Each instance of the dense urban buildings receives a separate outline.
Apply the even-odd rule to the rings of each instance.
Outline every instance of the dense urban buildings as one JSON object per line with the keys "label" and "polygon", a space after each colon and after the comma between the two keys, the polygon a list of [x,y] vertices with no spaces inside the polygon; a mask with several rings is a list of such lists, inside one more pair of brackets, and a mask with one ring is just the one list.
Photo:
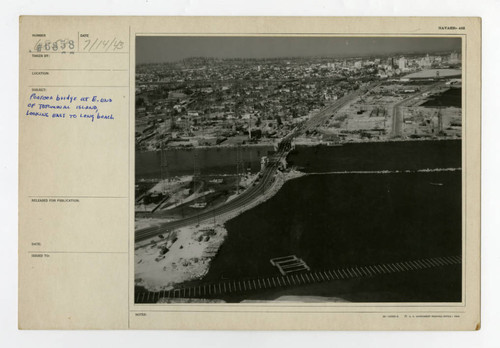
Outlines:
{"label": "dense urban buildings", "polygon": [[[461,195],[462,78],[460,40],[434,39],[413,44],[410,39],[385,39],[381,44],[392,51],[358,54],[320,54],[319,46],[310,45],[318,54],[263,54],[259,57],[249,50],[240,56],[231,51],[221,56],[207,45],[202,49],[188,44],[169,48],[175,58],[157,62],[145,62],[156,46],[137,51],[140,56],[136,67],[135,198],[136,231],[135,278],[137,302],[181,302],[275,300],[286,294],[301,302],[315,296],[324,301],[374,302],[379,301],[458,301],[460,297]],[[373,275],[420,270],[426,268],[453,267],[446,278],[437,269],[428,279],[438,279],[444,291],[433,289],[410,290],[421,278],[411,276],[400,288],[387,290],[392,280],[373,281]],[[349,44],[362,50],[368,39],[350,39]],[[343,293],[336,291],[334,280],[347,282]],[[338,269],[347,265],[369,265],[374,268],[355,267]],[[368,278],[363,285],[350,280]],[[397,262],[411,257],[406,266]],[[378,290],[366,291],[375,284]],[[294,46],[286,44],[283,52]]]}
{"label": "dense urban buildings", "polygon": [[[408,111],[411,115],[404,120],[408,123],[417,120],[421,123],[433,117],[417,107],[424,104],[424,97],[441,93],[446,89],[461,87],[461,73],[458,52],[431,55],[425,54],[402,57],[376,57],[365,59],[354,58],[344,59],[318,58],[235,59],[191,58],[172,63],[138,65],[136,75],[136,147],[145,150],[159,150],[167,147],[190,146],[230,146],[240,144],[274,143],[310,117],[314,113],[347,94],[358,89],[377,84],[377,88],[371,88],[366,98],[359,98],[323,125],[311,139],[318,140],[318,134],[326,138],[337,137],[355,141],[366,139],[386,139],[389,134],[391,107],[398,102],[440,80],[444,77],[455,77],[443,86],[431,90],[414,102]],[[423,126],[413,128],[413,135],[438,136],[441,130],[429,131]],[[459,121],[449,115],[448,127],[455,127]],[[450,129],[450,134],[461,134]],[[460,117],[458,110],[453,116]]]}

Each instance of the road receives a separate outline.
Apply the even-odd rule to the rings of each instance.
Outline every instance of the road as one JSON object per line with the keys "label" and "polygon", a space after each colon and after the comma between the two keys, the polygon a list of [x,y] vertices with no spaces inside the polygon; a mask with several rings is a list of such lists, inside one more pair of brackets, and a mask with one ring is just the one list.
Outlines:
{"label": "road", "polygon": [[[270,162],[263,172],[260,181],[256,185],[251,187],[232,200],[226,203],[193,216],[180,220],[167,223],[160,226],[136,231],[135,236],[135,241],[138,242],[156,236],[160,234],[167,233],[175,229],[208,220],[220,215],[240,210],[246,205],[251,203],[258,198],[271,186],[274,175],[278,167],[279,161],[275,160]],[[284,146],[277,155],[281,158],[286,152]]]}
{"label": "road", "polygon": [[[366,92],[366,90],[359,88],[359,89],[349,94],[342,97],[332,104],[326,107],[320,111],[312,117],[307,121],[305,126],[302,128],[301,132],[303,131],[312,130],[318,126],[322,124],[330,118],[332,114],[336,112],[344,106]],[[369,88],[375,88],[378,84],[376,85]]]}
{"label": "road", "polygon": [[287,156],[290,149],[293,138],[304,131],[313,129],[324,122],[335,112],[360,95],[367,92],[359,89],[341,98],[317,113],[304,123],[300,129],[296,129],[281,140],[278,150],[262,173],[262,177],[256,185],[251,187],[232,200],[228,202],[193,216],[184,219],[166,223],[162,225],[140,230],[135,232],[135,242],[142,241],[171,231],[179,228],[199,223],[216,217],[220,215],[238,211],[259,198],[270,188],[276,172],[278,168],[280,161]]}
{"label": "road", "polygon": [[427,87],[423,89],[419,92],[393,105],[392,122],[391,137],[401,137],[403,129],[402,124],[403,126],[403,119],[400,107],[410,102],[414,99],[418,97],[422,96],[422,94],[427,92],[444,84],[442,82],[438,82]]}

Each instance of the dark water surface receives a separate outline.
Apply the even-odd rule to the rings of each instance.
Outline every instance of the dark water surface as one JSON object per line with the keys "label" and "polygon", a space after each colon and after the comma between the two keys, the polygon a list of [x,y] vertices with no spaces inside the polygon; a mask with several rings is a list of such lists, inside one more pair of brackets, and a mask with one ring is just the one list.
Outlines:
{"label": "dark water surface", "polygon": [[461,140],[431,141],[384,142],[372,143],[354,143],[336,147],[321,146],[317,147],[298,147],[291,153],[287,159],[290,165],[295,165],[304,168],[300,169],[309,173],[313,172],[379,170],[414,170],[430,168],[461,168]]}
{"label": "dark water surface", "polygon": [[[304,177],[287,182],[279,192],[270,200],[229,221],[226,225],[229,235],[220,251],[220,255],[212,265],[210,272],[216,274],[222,273],[229,278],[274,274],[277,270],[268,262],[271,258],[293,254],[303,259],[313,269],[331,268],[343,265],[370,264],[446,255],[459,255],[461,251],[461,197],[460,188],[461,172],[445,173],[392,174],[315,175]],[[439,183],[444,185],[436,186],[431,183]]]}
{"label": "dark water surface", "polygon": [[[334,174],[310,175],[287,182],[277,194],[266,202],[227,222],[228,235],[204,280],[234,279],[280,274],[270,263],[271,258],[289,255],[295,255],[303,259],[312,270],[329,269],[344,265],[361,265],[442,256],[461,255],[461,171],[449,172],[374,174]],[[348,145],[343,147],[301,148],[290,159],[296,163],[304,165],[307,172],[347,170],[405,169],[449,167],[460,167],[460,142],[422,142]],[[451,272],[447,268],[428,270],[424,280],[419,272],[411,272],[393,277],[383,277],[354,282],[344,297],[354,301],[461,301],[461,273],[458,267]],[[329,285],[308,288],[308,295],[327,295]]]}
{"label": "dark water surface", "polygon": [[[245,169],[250,168],[252,172],[258,172],[260,169],[260,161],[262,156],[267,156],[269,151],[273,151],[273,146],[242,146],[239,150],[235,147],[227,148],[219,147],[192,149],[173,149],[165,150],[169,175],[173,176],[188,175],[192,175],[194,171],[196,155],[196,165],[202,175],[213,174],[231,174],[236,172],[237,158],[243,163]],[[161,178],[161,156],[159,151],[147,151],[145,152],[136,152],[135,157],[135,174],[136,180],[157,178]]]}
{"label": "dark water surface", "polygon": [[452,107],[461,108],[462,104],[462,97],[461,99],[462,89],[460,88],[451,88],[442,93],[439,94],[432,97],[426,102],[421,106],[432,107]]}

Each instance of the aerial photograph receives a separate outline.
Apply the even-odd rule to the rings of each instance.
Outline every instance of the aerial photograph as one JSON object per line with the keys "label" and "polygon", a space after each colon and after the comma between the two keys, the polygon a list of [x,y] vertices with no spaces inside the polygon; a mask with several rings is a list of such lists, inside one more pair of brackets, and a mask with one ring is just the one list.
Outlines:
{"label": "aerial photograph", "polygon": [[459,303],[463,301],[462,154],[462,42],[460,38],[429,37],[263,36],[136,36],[135,77],[135,197],[134,298],[136,304],[223,303]]}

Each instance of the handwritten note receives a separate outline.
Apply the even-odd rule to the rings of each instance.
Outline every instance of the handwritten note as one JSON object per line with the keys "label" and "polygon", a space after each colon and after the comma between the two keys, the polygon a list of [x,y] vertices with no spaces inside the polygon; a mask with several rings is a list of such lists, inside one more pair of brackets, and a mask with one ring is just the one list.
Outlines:
{"label": "handwritten note", "polygon": [[32,93],[31,92],[25,113],[25,117],[31,117],[62,120],[66,119],[71,120],[104,121],[113,121],[115,118],[113,113],[105,113],[106,105],[113,103],[113,99],[105,96],[97,95],[50,94]]}

